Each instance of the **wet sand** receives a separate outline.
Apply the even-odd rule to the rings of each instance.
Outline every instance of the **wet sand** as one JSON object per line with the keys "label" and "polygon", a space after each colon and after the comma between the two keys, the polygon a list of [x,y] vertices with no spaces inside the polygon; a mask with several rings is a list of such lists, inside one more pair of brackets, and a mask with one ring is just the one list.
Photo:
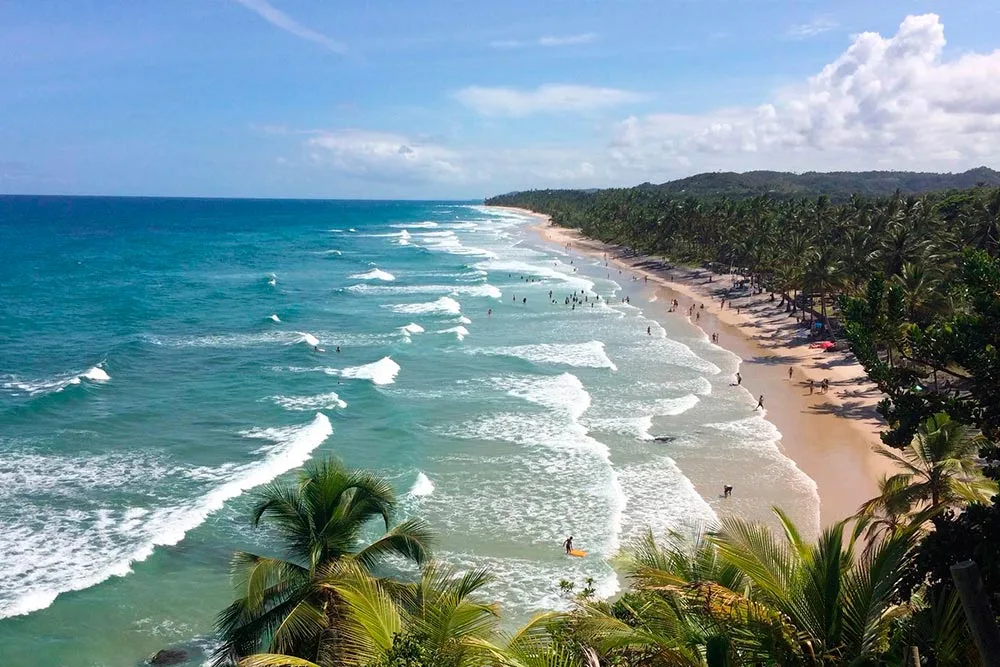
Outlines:
{"label": "wet sand", "polygon": [[[810,347],[803,328],[780,305],[780,297],[771,302],[769,293],[735,297],[722,309],[719,296],[732,284],[733,276],[710,273],[706,269],[668,268],[661,259],[645,256],[626,256],[622,249],[585,237],[579,231],[553,226],[545,216],[521,209],[511,209],[539,217],[536,230],[546,242],[606,261],[638,276],[655,294],[665,317],[688,317],[689,307],[695,306],[690,321],[708,336],[718,333],[719,345],[740,356],[743,385],[756,396],[763,394],[767,417],[783,434],[779,446],[816,483],[820,499],[820,523],[825,526],[853,514],[861,503],[878,494],[877,482],[883,474],[896,472],[889,461],[871,451],[884,424],[874,408],[882,396],[849,352],[828,352]],[[826,378],[830,383],[828,393],[820,393],[820,382]],[[674,298],[680,305],[673,314],[666,312]],[[739,494],[739,481],[734,479],[735,494]],[[815,387],[811,394],[808,384],[811,379]],[[713,493],[717,490],[698,489],[702,493]]]}

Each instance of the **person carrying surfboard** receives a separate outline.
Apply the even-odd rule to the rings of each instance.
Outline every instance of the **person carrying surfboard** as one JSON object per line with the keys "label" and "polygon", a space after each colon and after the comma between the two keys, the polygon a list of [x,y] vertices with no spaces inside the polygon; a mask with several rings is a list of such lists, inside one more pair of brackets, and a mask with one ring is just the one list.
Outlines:
{"label": "person carrying surfboard", "polygon": [[563,545],[565,549],[568,556],[573,549],[573,536],[570,536],[564,541]]}

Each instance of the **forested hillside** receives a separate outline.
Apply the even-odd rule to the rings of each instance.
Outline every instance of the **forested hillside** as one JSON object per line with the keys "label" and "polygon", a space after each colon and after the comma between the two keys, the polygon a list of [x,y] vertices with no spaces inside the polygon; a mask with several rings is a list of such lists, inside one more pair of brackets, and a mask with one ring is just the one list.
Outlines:
{"label": "forested hillside", "polygon": [[[746,198],[764,195],[778,199],[785,199],[825,195],[835,202],[848,201],[853,195],[866,196],[891,195],[897,191],[906,194],[918,194],[940,191],[967,189],[979,186],[1000,186],[1000,172],[984,167],[979,167],[959,174],[892,171],[843,172],[808,172],[800,174],[770,171],[754,171],[742,173],[726,172],[704,173],[658,185],[645,183],[636,188],[681,197],[692,196],[702,198]],[[544,190],[540,192],[559,197],[591,196],[601,191]],[[533,192],[519,192],[491,198],[486,203],[501,205],[505,199],[529,197]]]}

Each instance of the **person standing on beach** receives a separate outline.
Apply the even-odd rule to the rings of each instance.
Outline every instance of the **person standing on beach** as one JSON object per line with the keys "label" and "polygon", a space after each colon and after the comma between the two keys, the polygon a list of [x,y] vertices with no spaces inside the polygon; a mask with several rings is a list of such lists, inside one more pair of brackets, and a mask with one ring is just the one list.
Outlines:
{"label": "person standing on beach", "polygon": [[758,402],[754,410],[760,409],[764,409],[763,401],[764,399],[763,395],[760,395]]}
{"label": "person standing on beach", "polygon": [[793,373],[793,368],[791,367],[789,367],[788,372],[788,377],[789,381],[791,381]]}
{"label": "person standing on beach", "polygon": [[741,375],[738,371],[736,374],[736,386],[740,386],[742,382],[742,377]]}
{"label": "person standing on beach", "polygon": [[814,392],[814,382],[811,378],[808,381],[809,394],[812,395]]}
{"label": "person standing on beach", "polygon": [[724,485],[724,498],[730,498],[732,494],[733,489],[733,485]]}

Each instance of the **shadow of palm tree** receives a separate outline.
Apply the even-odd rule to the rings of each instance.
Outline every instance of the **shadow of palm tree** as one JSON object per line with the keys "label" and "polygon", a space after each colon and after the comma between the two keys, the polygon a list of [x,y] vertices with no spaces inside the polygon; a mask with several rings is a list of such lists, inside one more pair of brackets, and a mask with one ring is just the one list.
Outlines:
{"label": "shadow of palm tree", "polygon": [[849,401],[839,405],[828,402],[814,404],[809,407],[808,411],[817,414],[829,414],[851,419],[880,422],[880,417],[874,405],[869,405],[859,401]]}

